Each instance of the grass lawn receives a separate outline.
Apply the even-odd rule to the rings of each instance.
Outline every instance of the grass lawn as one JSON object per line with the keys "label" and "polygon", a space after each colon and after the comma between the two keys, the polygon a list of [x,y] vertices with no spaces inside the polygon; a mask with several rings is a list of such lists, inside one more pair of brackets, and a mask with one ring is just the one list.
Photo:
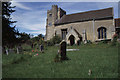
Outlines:
{"label": "grass lawn", "polygon": [[[55,46],[47,47],[46,48],[44,53],[34,52],[32,52],[32,48],[31,50],[29,46],[24,46],[26,51],[24,53],[26,54],[9,54],[8,56],[4,54],[3,53],[2,60],[2,71],[3,69],[2,74],[3,78],[117,78],[118,76],[118,48],[116,47],[112,47],[109,45],[105,44],[101,44],[95,45],[97,44],[93,44],[91,45],[73,46],[67,46],[67,48],[80,49],[79,51],[71,51],[67,52],[67,57],[71,59],[61,62],[54,62],[54,59],[57,53],[57,50],[60,48]],[[92,71],[92,73],[89,77],[88,72],[90,68]],[[38,56],[32,56],[37,53],[38,53]]]}

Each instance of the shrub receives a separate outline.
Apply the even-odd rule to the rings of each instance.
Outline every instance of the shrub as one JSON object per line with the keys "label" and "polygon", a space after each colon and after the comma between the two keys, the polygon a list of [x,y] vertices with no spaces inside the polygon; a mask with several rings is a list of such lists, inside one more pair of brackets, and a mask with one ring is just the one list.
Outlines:
{"label": "shrub", "polygon": [[103,40],[99,42],[97,43],[99,44],[103,44],[107,43],[107,40]]}
{"label": "shrub", "polygon": [[48,46],[53,46],[54,45],[52,40],[48,40],[47,43]]}
{"label": "shrub", "polygon": [[60,43],[62,39],[58,36],[57,35],[55,36],[51,39],[47,41],[48,46],[52,46],[56,44],[59,44]]}
{"label": "shrub", "polygon": [[53,43],[56,44],[60,43],[62,39],[58,36],[54,36],[52,39]]}
{"label": "shrub", "polygon": [[111,44],[112,46],[116,46],[117,42],[118,36],[119,35],[115,34],[114,33],[112,43]]}
{"label": "shrub", "polygon": [[93,43],[89,40],[87,40],[87,43],[89,44]]}

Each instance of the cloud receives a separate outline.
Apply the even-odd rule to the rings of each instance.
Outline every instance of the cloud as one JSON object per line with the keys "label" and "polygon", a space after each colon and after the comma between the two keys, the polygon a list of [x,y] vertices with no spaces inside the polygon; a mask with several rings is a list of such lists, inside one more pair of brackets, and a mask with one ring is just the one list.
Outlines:
{"label": "cloud", "polygon": [[[19,9],[16,10],[15,14],[12,15],[13,20],[19,21],[16,23],[17,28],[20,32],[24,32],[29,33],[35,35],[40,34],[44,34],[45,36],[46,32],[46,25],[47,11],[49,9],[51,9],[51,5],[56,4],[59,6],[57,7],[63,7],[64,10],[64,8],[67,9],[71,6],[75,5],[75,3],[45,3],[45,5],[39,5],[38,3],[38,5],[35,3],[23,3],[26,4],[28,7],[28,4],[30,4],[29,6],[30,8],[34,6],[34,9],[29,11],[27,8],[28,11]],[[69,12],[73,11],[71,12],[75,12],[78,10],[72,10]],[[22,3],[19,4],[23,5]],[[41,2],[40,4],[42,4]]]}
{"label": "cloud", "polygon": [[25,10],[33,10],[31,8],[24,5],[18,2],[11,1],[12,3],[12,5]]}
{"label": "cloud", "polygon": [[11,16],[13,19],[14,20],[18,21],[16,24],[17,28],[20,32],[24,32],[36,35],[39,34],[44,34],[45,36],[46,29],[45,31],[46,26],[45,28],[46,24],[46,19],[47,11],[43,10],[35,10],[24,12],[24,14],[19,13],[22,11],[16,10],[16,13]]}

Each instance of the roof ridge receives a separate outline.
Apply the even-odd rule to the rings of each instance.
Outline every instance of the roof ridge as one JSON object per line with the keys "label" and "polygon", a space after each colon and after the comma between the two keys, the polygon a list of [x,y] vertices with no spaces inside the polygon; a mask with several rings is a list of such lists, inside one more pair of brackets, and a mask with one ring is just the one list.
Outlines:
{"label": "roof ridge", "polygon": [[110,18],[108,19],[113,19],[113,7],[109,7],[109,8],[102,9],[89,11],[78,13],[66,15],[62,16],[57,22],[55,22],[56,25],[61,24],[65,24],[74,22],[83,21],[95,19],[105,19]]}
{"label": "roof ridge", "polygon": [[92,12],[105,10],[109,9],[113,9],[113,7],[108,7],[110,8],[105,8],[97,10],[93,10],[81,12],[69,14],[65,15],[67,16],[79,14],[82,14]]}

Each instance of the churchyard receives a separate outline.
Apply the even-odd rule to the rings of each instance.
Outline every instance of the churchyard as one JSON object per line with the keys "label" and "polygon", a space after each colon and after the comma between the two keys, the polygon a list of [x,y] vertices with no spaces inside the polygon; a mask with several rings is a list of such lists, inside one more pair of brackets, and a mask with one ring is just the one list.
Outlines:
{"label": "churchyard", "polygon": [[22,44],[23,50],[23,52],[19,54],[14,53],[8,54],[10,55],[3,54],[2,57],[2,74],[3,78],[117,78],[118,76],[118,46],[110,46],[110,44],[89,44],[77,46],[78,45],[71,46],[67,46],[67,49],[80,49],[76,51],[68,51],[67,50],[66,55],[69,59],[67,60],[56,62],[55,61],[55,56],[58,54],[59,46],[45,46],[44,48],[44,52],[42,53],[37,49],[33,49],[29,46],[24,44],[23,46]]}
{"label": "churchyard", "polygon": [[[65,4],[69,9],[79,11],[81,13],[74,13],[70,14],[66,13],[67,9],[63,5],[63,3],[55,3],[51,4],[47,3],[29,3],[15,2],[15,4],[11,5],[13,2],[9,2],[2,2],[2,16],[1,14],[2,20],[2,53],[1,51],[2,57],[2,78],[28,78],[55,78],[92,78],[96,80],[96,78],[118,78],[118,71],[120,71],[118,65],[119,65],[118,60],[119,56],[118,55],[120,47],[120,37],[119,22],[119,18],[113,16],[113,11],[116,16],[116,7],[108,6],[108,8],[102,9],[96,7],[96,3],[87,9],[87,5],[85,10],[83,6],[87,4],[82,3],[80,10],[80,3],[77,3],[69,5]],[[14,11],[16,14],[11,15]],[[44,30],[44,23],[46,23],[45,26],[46,26]],[[51,5],[51,8],[46,8]],[[93,7],[97,9],[92,10]],[[20,7],[21,4],[24,7]],[[47,7],[43,8],[43,6],[47,6]],[[64,7],[66,11],[62,9]],[[21,12],[25,14],[23,16]],[[81,11],[86,11],[82,13]],[[18,8],[14,8],[18,6]],[[15,23],[18,22],[18,24]],[[111,3],[106,3],[109,4]],[[20,18],[19,16],[20,13]]]}

